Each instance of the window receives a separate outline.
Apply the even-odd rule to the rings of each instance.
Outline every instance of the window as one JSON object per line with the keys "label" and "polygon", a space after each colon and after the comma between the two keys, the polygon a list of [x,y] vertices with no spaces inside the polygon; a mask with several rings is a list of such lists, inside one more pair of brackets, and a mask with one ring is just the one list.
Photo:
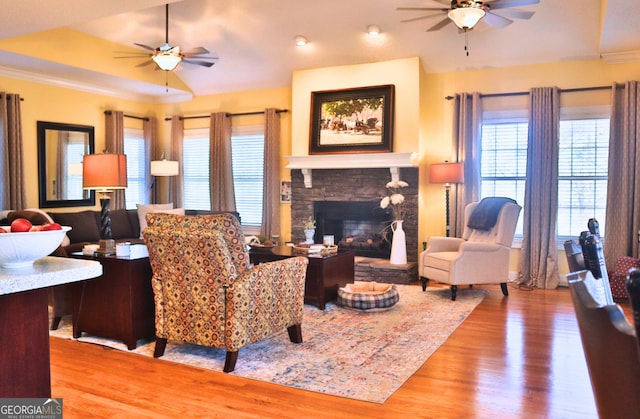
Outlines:
{"label": "window", "polygon": [[[558,186],[558,211],[557,230],[558,240],[562,242],[569,238],[576,238],[587,226],[587,219],[595,217],[599,222],[601,235],[605,234],[605,219],[607,187],[609,130],[609,117],[602,117],[602,111],[586,110],[582,109],[582,114],[571,115],[571,110],[564,110],[559,129]],[[521,118],[489,118],[485,117],[482,128],[481,175],[481,198],[491,196],[505,196],[513,198],[520,204],[524,204],[527,152],[528,120]],[[523,229],[523,217],[520,217],[516,230],[516,237],[522,237]]]}
{"label": "window", "polygon": [[83,156],[88,152],[85,148],[85,137],[83,133],[71,132],[66,146],[67,166],[67,170],[66,195],[67,199],[85,199],[82,181],[82,168]]}
{"label": "window", "polygon": [[[257,234],[262,223],[264,151],[264,126],[241,126],[232,128],[232,162],[237,212],[241,215],[242,226],[250,228],[245,231]],[[209,189],[209,129],[191,129],[185,130],[183,143],[184,181],[184,200],[185,208],[207,210],[211,208]]]}
{"label": "window", "polygon": [[232,150],[233,172],[237,211],[240,213],[243,225],[247,226],[258,227],[262,226],[263,194],[264,159],[264,126],[241,126],[232,128]]}
{"label": "window", "polygon": [[128,185],[125,191],[125,200],[127,209],[135,209],[137,203],[144,204],[148,203],[147,192],[147,188],[149,188],[145,174],[145,170],[150,161],[145,154],[145,143],[142,129],[125,128],[124,133],[124,153],[127,157],[127,181]]}
{"label": "window", "polygon": [[[503,196],[515,199],[522,206],[524,202],[526,173],[527,153],[528,123],[518,118],[508,120],[485,121],[482,127],[481,175],[480,194],[481,198],[493,196]],[[522,237],[523,231],[523,217],[520,217],[516,229],[516,237]]]}
{"label": "window", "polygon": [[184,205],[185,208],[199,210],[210,210],[211,208],[209,185],[209,129],[193,129],[184,131],[183,148]]}
{"label": "window", "polygon": [[587,219],[595,217],[599,222],[601,235],[605,236],[605,218],[607,194],[608,159],[609,137],[609,118],[585,119],[561,120],[559,133],[558,196],[558,236],[564,238],[574,238],[587,228]]}

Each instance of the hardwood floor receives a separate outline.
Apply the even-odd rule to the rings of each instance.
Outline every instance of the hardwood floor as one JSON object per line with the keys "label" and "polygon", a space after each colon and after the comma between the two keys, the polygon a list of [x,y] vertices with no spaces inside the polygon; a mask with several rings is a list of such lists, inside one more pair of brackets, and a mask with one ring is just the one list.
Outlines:
{"label": "hardwood floor", "polygon": [[334,417],[347,418],[368,417],[385,418],[414,417],[437,418],[597,418],[595,406],[576,322],[568,289],[527,291],[509,287],[510,296],[503,299],[500,286],[476,286],[489,291],[488,296],[437,352],[383,405],[325,395],[232,376],[224,373],[194,368],[69,340],[51,338],[52,392],[54,397],[63,397],[64,418],[97,417],[214,417],[237,418],[262,417],[297,418]]}

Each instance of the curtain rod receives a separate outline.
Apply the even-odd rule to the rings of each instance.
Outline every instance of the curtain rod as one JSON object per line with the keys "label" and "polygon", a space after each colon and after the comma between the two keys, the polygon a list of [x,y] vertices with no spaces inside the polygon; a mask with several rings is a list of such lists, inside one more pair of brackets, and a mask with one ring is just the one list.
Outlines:
{"label": "curtain rod", "polygon": [[[515,96],[529,95],[531,93],[528,91],[523,91],[521,92],[495,93],[484,94],[480,94],[480,97],[483,98],[502,97]],[[577,92],[588,91],[602,90],[611,89],[613,86],[596,86],[594,87],[576,88],[564,89],[560,89],[560,92],[565,93]],[[455,98],[454,96],[446,96],[445,99],[447,100],[451,100]]]}
{"label": "curtain rod", "polygon": [[[9,95],[11,94],[5,94],[7,100],[11,100],[10,99]],[[20,97],[20,101],[24,101],[24,98]],[[0,98],[2,98],[2,96],[0,93]]]}
{"label": "curtain rod", "polygon": [[[255,112],[233,113],[226,113],[226,117],[235,117],[240,116],[257,115],[264,114],[266,111],[253,111]],[[180,116],[179,119],[181,120],[196,119],[209,118],[211,115],[200,115],[198,116]],[[277,114],[282,113],[286,113],[289,111],[286,109],[277,109],[276,112]],[[172,120],[172,117],[165,117],[165,121],[169,121]]]}
{"label": "curtain rod", "polygon": [[[150,121],[148,117],[142,117],[133,115],[123,114],[123,117],[146,121]],[[107,115],[109,115],[113,112],[109,110],[103,112]]]}

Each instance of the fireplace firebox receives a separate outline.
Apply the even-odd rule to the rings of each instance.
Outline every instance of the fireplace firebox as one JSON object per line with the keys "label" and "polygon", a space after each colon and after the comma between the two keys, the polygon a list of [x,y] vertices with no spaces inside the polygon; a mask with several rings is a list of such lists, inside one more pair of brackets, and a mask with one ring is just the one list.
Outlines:
{"label": "fireplace firebox", "polygon": [[381,258],[389,258],[391,237],[389,230],[384,228],[391,222],[391,215],[379,206],[379,201],[354,202],[350,201],[319,201],[314,203],[314,218],[316,222],[316,235],[314,240],[318,243],[322,243],[324,235],[333,235],[335,243],[342,249],[352,250],[358,256]]}

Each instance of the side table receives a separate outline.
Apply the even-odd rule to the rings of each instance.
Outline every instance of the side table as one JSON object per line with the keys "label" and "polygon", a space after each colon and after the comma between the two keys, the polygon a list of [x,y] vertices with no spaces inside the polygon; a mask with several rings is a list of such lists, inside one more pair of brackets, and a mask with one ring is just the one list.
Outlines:
{"label": "side table", "polygon": [[97,260],[103,265],[103,275],[95,279],[74,285],[72,292],[73,300],[73,337],[78,338],[85,332],[94,335],[124,341],[130,351],[136,348],[138,338],[155,338],[155,310],[153,292],[151,284],[152,272],[147,250],[145,245],[131,245],[130,257],[108,256],[88,256],[79,252],[73,253],[70,257]]}
{"label": "side table", "polygon": [[[311,255],[306,255],[309,261],[307,269],[305,285],[305,303],[317,305],[321,310],[325,309],[326,302],[336,299],[338,289],[354,281],[354,252],[350,250],[339,250],[337,254],[329,256]],[[251,250],[249,254],[251,263],[257,264],[279,260],[302,255],[295,253],[291,246],[277,246],[271,249],[259,250]]]}

